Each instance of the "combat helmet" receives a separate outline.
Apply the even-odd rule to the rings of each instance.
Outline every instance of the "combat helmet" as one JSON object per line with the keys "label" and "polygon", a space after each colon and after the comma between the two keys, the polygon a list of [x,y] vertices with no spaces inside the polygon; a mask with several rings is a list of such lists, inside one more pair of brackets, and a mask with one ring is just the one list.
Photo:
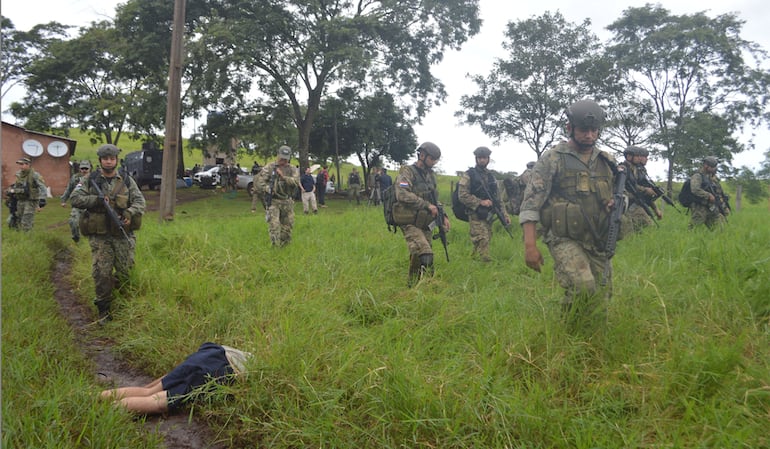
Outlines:
{"label": "combat helmet", "polygon": [[708,156],[703,159],[703,164],[708,165],[711,167],[716,167],[718,164],[718,158],[714,156]]}
{"label": "combat helmet", "polygon": [[121,150],[113,144],[104,144],[98,148],[97,153],[97,157],[102,158],[108,156],[113,156],[117,157],[117,156]]}
{"label": "combat helmet", "polygon": [[424,142],[417,149],[418,153],[424,153],[429,156],[436,160],[438,160],[441,156],[441,151],[439,147],[435,144],[431,142]]}
{"label": "combat helmet", "polygon": [[605,115],[604,110],[593,100],[586,99],[582,100],[579,100],[568,107],[566,113],[569,122],[573,127],[584,128],[601,128],[605,119]]}
{"label": "combat helmet", "polygon": [[490,156],[491,155],[491,151],[488,147],[484,146],[479,146],[481,147],[476,148],[473,153],[477,158],[479,157],[483,157],[485,158]]}

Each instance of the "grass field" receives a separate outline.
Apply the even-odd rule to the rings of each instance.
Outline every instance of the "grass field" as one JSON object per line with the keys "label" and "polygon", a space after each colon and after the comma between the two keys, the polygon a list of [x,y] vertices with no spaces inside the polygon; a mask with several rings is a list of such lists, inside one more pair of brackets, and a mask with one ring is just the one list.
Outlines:
{"label": "grass field", "polygon": [[[221,431],[232,447],[299,448],[753,448],[770,447],[770,230],[767,205],[750,205],[734,215],[723,232],[687,231],[687,217],[667,208],[662,225],[619,242],[614,262],[614,293],[605,337],[588,341],[565,333],[558,309],[562,292],[552,275],[553,262],[543,247],[547,265],[541,275],[524,266],[520,229],[514,227],[514,240],[497,227],[491,246],[492,264],[472,262],[467,224],[454,220],[449,237],[450,263],[436,244],[436,277],[406,289],[407,251],[401,234],[387,233],[380,208],[352,205],[335,199],[317,216],[297,214],[293,243],[284,249],[270,248],[263,214],[250,214],[249,201],[242,192],[233,200],[214,193],[202,200],[178,205],[174,222],[160,224],[151,212],[139,233],[130,296],[120,299],[116,318],[100,332],[115,341],[121,354],[153,377],[164,373],[208,340],[249,350],[256,355],[245,381],[226,388],[191,411]],[[71,331],[57,312],[48,275],[53,255],[67,246],[76,254],[72,282],[85,303],[93,297],[88,245],[70,243],[67,212],[54,202],[38,215],[35,230],[27,235],[2,231],[3,447],[158,447],[159,442],[143,433],[141,424],[98,401],[93,367],[79,351]],[[445,203],[449,196],[449,178],[441,180]]]}

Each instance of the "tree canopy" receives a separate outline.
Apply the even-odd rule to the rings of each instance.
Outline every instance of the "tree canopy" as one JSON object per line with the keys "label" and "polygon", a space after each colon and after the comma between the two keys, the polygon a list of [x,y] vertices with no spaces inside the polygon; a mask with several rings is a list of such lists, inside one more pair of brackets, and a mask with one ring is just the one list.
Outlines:
{"label": "tree canopy", "polygon": [[579,25],[567,22],[561,13],[546,12],[541,16],[508,24],[503,45],[509,55],[504,59],[497,59],[490,74],[471,76],[478,88],[478,92],[461,97],[462,109],[455,114],[465,119],[467,123],[478,124],[485,133],[496,140],[513,139],[526,143],[539,156],[560,138],[564,123],[564,111],[569,104],[585,96],[595,96],[596,80],[607,80],[608,74],[597,56],[598,40],[589,28],[591,22],[587,19]]}
{"label": "tree canopy", "polygon": [[289,103],[298,133],[298,147],[301,166],[308,166],[308,144],[310,133],[327,89],[348,86],[391,91],[408,105],[410,114],[416,118],[422,117],[433,103],[443,100],[445,93],[442,83],[431,74],[431,66],[441,60],[446,49],[455,49],[479,31],[478,0],[454,0],[424,2],[418,0],[361,2],[304,0],[254,2],[247,0],[216,3],[215,13],[210,15],[201,32],[218,38],[210,43],[219,55],[226,56],[236,63],[238,71],[253,75],[260,93],[275,101],[282,99]]}
{"label": "tree canopy", "polygon": [[[689,15],[673,15],[663,7],[649,5],[627,9],[620,18],[607,27],[614,34],[606,53],[617,61],[618,70],[624,72],[629,86],[641,96],[649,100],[657,125],[651,141],[661,147],[661,154],[668,162],[669,192],[673,176],[690,168],[692,159],[712,154],[729,161],[732,155],[747,148],[732,137],[746,126],[755,126],[768,120],[767,104],[770,74],[759,65],[766,57],[766,53],[756,45],[741,38],[740,33],[743,23],[732,14],[726,14],[711,18],[702,12]],[[754,59],[751,65],[746,58]]]}

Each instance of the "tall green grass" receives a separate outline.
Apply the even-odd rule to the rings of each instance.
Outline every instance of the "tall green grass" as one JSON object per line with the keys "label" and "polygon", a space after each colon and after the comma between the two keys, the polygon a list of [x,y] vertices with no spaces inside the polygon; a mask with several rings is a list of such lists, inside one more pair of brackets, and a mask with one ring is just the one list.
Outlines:
{"label": "tall green grass", "polygon": [[[249,350],[256,355],[245,381],[220,390],[222,401],[204,402],[193,410],[219,429],[234,447],[440,447],[583,448],[606,447],[768,447],[767,424],[770,396],[768,317],[770,313],[770,229],[765,206],[750,206],[732,217],[724,232],[686,231],[688,218],[668,208],[660,226],[622,240],[614,260],[614,294],[604,337],[588,340],[566,333],[558,310],[562,291],[554,279],[549,255],[542,275],[524,267],[520,229],[513,240],[497,227],[490,250],[495,262],[487,264],[472,261],[467,224],[454,220],[449,237],[449,264],[436,241],[436,276],[406,289],[407,251],[402,235],[387,233],[380,208],[351,205],[335,199],[317,216],[297,214],[292,244],[279,250],[270,246],[263,214],[250,214],[248,200],[240,193],[234,201],[215,194],[203,201],[179,205],[175,222],[160,224],[152,213],[138,235],[137,260],[130,292],[118,301],[115,321],[104,329],[123,355],[153,376],[163,374],[205,341],[215,341]],[[58,338],[48,343],[67,355],[64,364],[84,379],[81,384],[57,385],[65,396],[85,410],[102,410],[89,392],[88,367],[71,344]],[[6,351],[19,345],[6,327],[8,275],[23,280],[31,275],[16,273],[31,263],[29,258],[6,260],[7,245],[27,245],[6,234],[3,241],[3,372],[8,373]],[[87,246],[76,248],[75,286],[86,302],[93,292]],[[42,258],[33,270],[45,273],[50,254],[67,241],[68,228],[60,226],[36,247]],[[3,379],[5,413],[7,399],[26,389],[22,379]],[[26,409],[22,419],[3,414],[4,428],[23,419],[40,420],[34,412]],[[68,423],[74,429],[84,419],[73,416]]]}

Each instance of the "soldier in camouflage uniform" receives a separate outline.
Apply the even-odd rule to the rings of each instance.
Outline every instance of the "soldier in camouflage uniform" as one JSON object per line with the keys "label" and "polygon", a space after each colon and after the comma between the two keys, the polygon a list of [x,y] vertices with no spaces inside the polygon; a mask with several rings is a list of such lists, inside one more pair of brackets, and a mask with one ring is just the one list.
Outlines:
{"label": "soldier in camouflage uniform", "polygon": [[[412,165],[401,166],[394,188],[397,202],[394,206],[393,214],[398,223],[410,223],[399,226],[405,238],[410,255],[408,282],[410,287],[425,275],[433,275],[434,254],[432,250],[432,242],[433,226],[439,211],[438,196],[436,178],[432,169],[440,158],[441,154],[439,147],[430,142],[425,142],[418,147],[418,160]],[[448,231],[450,226],[448,218],[445,214],[444,228]]]}
{"label": "soldier in camouflage uniform", "polygon": [[[74,174],[71,178],[64,192],[61,197],[61,206],[66,208],[67,202],[77,185],[84,181],[82,178],[86,178],[85,182],[88,183],[87,179],[90,174],[91,166],[91,162],[87,160],[82,160],[79,165],[79,173]],[[77,243],[80,239],[79,220],[83,209],[72,207],[69,220],[69,224],[71,231],[72,240]]]}
{"label": "soldier in camouflage uniform", "polygon": [[[490,161],[491,151],[486,147],[481,146],[474,150],[476,166],[466,171],[458,182],[458,197],[461,203],[466,207],[470,230],[470,237],[474,247],[473,252],[473,257],[477,257],[481,262],[490,262],[489,246],[492,235],[492,222],[495,216],[493,209],[494,202],[501,204],[496,180],[487,167]],[[506,222],[502,224],[507,227],[510,223],[510,219],[504,209],[503,212]]]}
{"label": "soldier in camouflage uniform", "polygon": [[[94,301],[97,308],[100,322],[111,320],[111,306],[114,288],[121,289],[128,283],[130,272],[134,264],[134,250],[136,239],[133,231],[138,230],[146,207],[145,199],[135,181],[126,174],[120,174],[117,169],[119,149],[114,145],[106,144],[98,148],[97,154],[101,168],[79,182],[71,194],[70,199],[73,207],[83,209],[80,220],[80,232],[88,238],[92,254],[92,274],[94,281],[96,297]],[[116,213],[126,234],[110,218],[105,203],[109,204]],[[93,185],[94,181],[104,195],[102,198]]]}
{"label": "soldier in camouflage uniform", "polygon": [[294,198],[298,190],[300,177],[298,169],[290,165],[291,149],[287,146],[280,146],[278,153],[278,157],[276,161],[265,165],[261,170],[254,181],[255,190],[265,201],[271,197],[270,204],[266,206],[266,219],[271,242],[272,245],[281,247],[290,243],[294,221]]}
{"label": "soldier in camouflage uniform", "polygon": [[47,187],[42,176],[31,167],[31,160],[25,157],[16,161],[16,164],[20,166],[20,170],[15,174],[15,182],[8,189],[7,194],[15,196],[16,202],[16,215],[22,231],[31,231],[34,225],[35,214],[41,210],[47,204]]}
{"label": "soldier in camouflage uniform", "polygon": [[621,235],[625,236],[634,233],[640,233],[644,228],[654,224],[653,218],[646,212],[645,207],[659,218],[662,218],[662,213],[654,203],[655,196],[655,191],[649,187],[642,185],[642,180],[645,175],[644,169],[640,162],[641,153],[646,150],[636,146],[629,146],[624,151],[625,161],[620,164],[624,166],[627,175],[626,182],[626,186],[627,196],[629,200],[629,206],[622,218]]}
{"label": "soldier in camouflage uniform", "polygon": [[[608,233],[610,212],[613,205],[614,174],[615,164],[610,155],[595,147],[605,116],[601,107],[593,100],[580,100],[567,109],[568,122],[566,129],[569,139],[546,151],[536,163],[530,182],[525,192],[519,219],[524,232],[525,258],[527,266],[539,272],[545,260],[536,245],[538,222],[543,226],[543,238],[554,260],[554,274],[565,291],[563,307],[569,327],[575,331],[589,330],[606,320],[606,305],[611,293],[611,270],[610,261],[604,251]],[[601,287],[605,266],[609,271],[606,290]]]}
{"label": "soldier in camouflage uniform", "polygon": [[[727,198],[723,191],[718,178],[716,174],[718,162],[717,158],[713,156],[704,157],[702,168],[690,177],[690,186],[692,194],[696,199],[690,207],[691,215],[691,220],[689,226],[689,230],[704,224],[710,229],[717,227],[721,228],[726,221],[726,215],[730,214]],[[721,203],[723,208],[724,214],[718,209],[717,200]]]}

